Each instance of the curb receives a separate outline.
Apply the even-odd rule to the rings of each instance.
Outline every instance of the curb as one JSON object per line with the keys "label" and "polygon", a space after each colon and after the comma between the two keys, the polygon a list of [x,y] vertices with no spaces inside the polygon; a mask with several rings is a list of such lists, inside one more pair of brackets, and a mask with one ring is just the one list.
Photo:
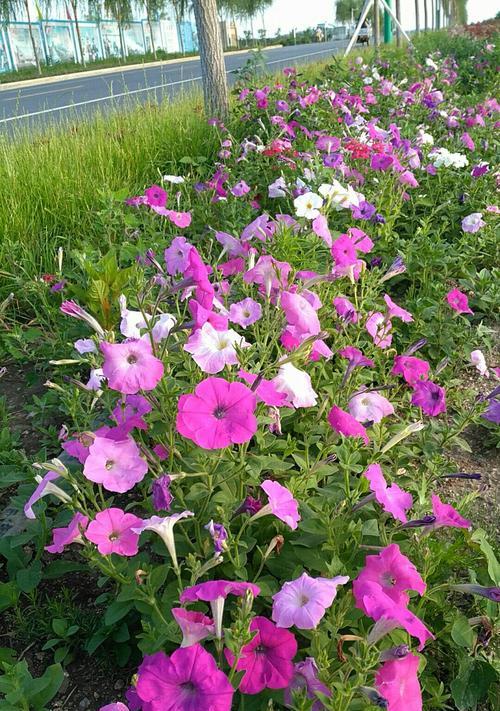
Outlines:
{"label": "curb", "polygon": [[[188,57],[171,59],[112,67],[76,72],[33,79],[10,82],[2,84],[0,79],[0,92],[19,88],[44,85],[88,77],[98,76],[110,74],[121,74],[129,71],[149,68],[200,60],[198,55]],[[224,57],[250,53],[254,48],[224,52]],[[283,45],[268,45],[265,50],[281,48]]]}

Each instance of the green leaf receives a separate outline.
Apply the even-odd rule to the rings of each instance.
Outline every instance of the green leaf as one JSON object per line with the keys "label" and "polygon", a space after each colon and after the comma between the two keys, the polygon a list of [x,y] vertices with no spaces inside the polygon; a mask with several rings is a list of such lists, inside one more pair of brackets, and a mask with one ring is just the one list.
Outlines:
{"label": "green leaf", "polygon": [[41,709],[57,694],[64,678],[64,672],[61,664],[55,664],[48,667],[41,678],[35,680],[30,686],[29,692],[30,704],[30,708]]}
{"label": "green leaf", "polygon": [[474,633],[465,616],[460,616],[455,621],[451,629],[451,634],[452,638],[457,645],[470,649],[472,646],[474,638]]}
{"label": "green leaf", "polygon": [[55,618],[52,622],[52,626],[54,633],[60,637],[65,637],[67,630],[67,620],[59,618]]}
{"label": "green leaf", "polygon": [[16,654],[13,649],[4,647],[0,647],[0,663],[14,664],[16,659]]}
{"label": "green leaf", "polygon": [[459,711],[476,710],[478,701],[485,697],[491,684],[495,682],[497,678],[497,674],[494,668],[486,662],[476,659],[471,659],[467,657],[462,660],[458,677],[451,684],[452,697]]}
{"label": "green leaf", "polygon": [[19,596],[19,591],[14,581],[11,581],[7,583],[0,583],[0,612],[1,612],[16,604]]}
{"label": "green leaf", "polygon": [[37,560],[28,568],[18,571],[16,575],[16,581],[20,590],[25,593],[31,593],[38,585],[42,578],[42,568],[41,561]]}
{"label": "green leaf", "polygon": [[117,622],[127,615],[130,610],[134,605],[130,602],[125,603],[121,602],[115,601],[107,608],[104,618],[104,621],[107,626],[110,626]]}
{"label": "green leaf", "polygon": [[43,575],[43,579],[56,579],[63,576],[68,573],[84,571],[88,569],[85,565],[71,561],[61,560],[57,560],[50,563],[44,568]]}
{"label": "green leaf", "polygon": [[487,539],[487,533],[482,529],[478,529],[471,535],[471,540],[479,544],[481,550],[487,560],[488,572],[491,579],[496,585],[500,585],[500,565],[490,544]]}

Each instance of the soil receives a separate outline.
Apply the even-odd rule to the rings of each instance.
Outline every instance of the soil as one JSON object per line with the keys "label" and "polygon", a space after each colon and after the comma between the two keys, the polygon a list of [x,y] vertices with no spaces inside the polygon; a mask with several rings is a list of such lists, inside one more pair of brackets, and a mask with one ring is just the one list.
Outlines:
{"label": "soil", "polygon": [[9,416],[9,426],[12,433],[20,438],[23,448],[28,455],[33,454],[39,449],[38,442],[38,435],[34,429],[32,418],[26,407],[32,400],[34,396],[41,396],[47,391],[42,378],[30,365],[21,365],[17,363],[8,363],[4,374],[0,379],[0,395],[6,399]]}

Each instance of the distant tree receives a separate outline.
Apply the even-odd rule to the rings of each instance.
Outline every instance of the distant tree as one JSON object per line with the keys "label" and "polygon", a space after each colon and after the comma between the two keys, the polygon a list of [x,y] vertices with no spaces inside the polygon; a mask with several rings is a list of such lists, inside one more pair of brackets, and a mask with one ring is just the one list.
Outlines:
{"label": "distant tree", "polygon": [[41,64],[34,36],[32,24],[30,4],[29,0],[0,0],[0,22],[5,23],[15,20],[19,12],[24,12],[26,15],[28,23],[28,28],[36,65],[38,74],[42,74]]}
{"label": "distant tree", "polygon": [[223,119],[228,115],[229,107],[228,90],[217,9],[216,0],[193,0],[193,7],[195,16],[198,38],[204,97],[206,114],[210,117],[215,117]]}
{"label": "distant tree", "polygon": [[364,0],[337,0],[336,7],[336,21],[340,23],[348,23],[352,21],[352,19],[357,20],[361,12]]}
{"label": "distant tree", "polygon": [[120,44],[122,59],[126,59],[126,52],[124,38],[124,27],[131,22],[133,15],[132,4],[132,0],[104,0],[103,5],[105,12],[113,18],[117,22],[119,30]]}
{"label": "distant tree", "polygon": [[151,47],[155,60],[157,57],[157,53],[154,39],[152,23],[153,19],[157,19],[157,18],[165,8],[165,0],[137,0],[139,7],[143,9],[145,13],[151,40]]}

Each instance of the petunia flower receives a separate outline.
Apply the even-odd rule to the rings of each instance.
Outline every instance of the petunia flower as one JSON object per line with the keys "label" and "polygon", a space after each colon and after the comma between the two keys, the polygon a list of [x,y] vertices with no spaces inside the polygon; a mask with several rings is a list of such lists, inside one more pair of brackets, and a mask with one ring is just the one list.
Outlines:
{"label": "petunia flower", "polygon": [[375,678],[375,687],[387,704],[387,711],[423,711],[422,696],[417,674],[419,665],[419,656],[409,654],[402,659],[385,662],[378,671]]}
{"label": "petunia flower", "polygon": [[482,218],[482,213],[478,212],[479,213],[473,213],[463,218],[461,224],[462,230],[467,233],[475,233],[479,231],[479,230],[487,224]]}
{"label": "petunia flower", "polygon": [[100,708],[98,711],[129,711],[129,709],[124,703],[120,702],[118,702],[114,703],[108,704]]}
{"label": "petunia flower", "polygon": [[351,323],[356,323],[359,318],[354,306],[347,298],[343,297],[334,297],[333,304],[335,309],[337,313],[346,324]]}
{"label": "petunia flower", "polygon": [[312,220],[318,217],[321,208],[324,202],[322,197],[312,192],[305,192],[294,199],[295,212],[298,217],[304,217]]}
{"label": "petunia flower", "polygon": [[203,326],[192,334],[183,348],[192,355],[194,360],[204,373],[215,374],[223,370],[226,365],[238,365],[238,356],[235,347],[246,348],[250,346],[237,332],[231,329],[224,331],[216,330],[208,320]]}
{"label": "petunia flower", "polygon": [[252,388],[256,395],[258,400],[263,402],[270,407],[290,406],[288,400],[288,396],[285,392],[281,392],[277,390],[272,380],[267,380],[256,375],[239,369],[238,373],[238,377],[244,380],[251,386],[259,379],[259,381],[256,388]]}
{"label": "petunia flower", "polygon": [[[265,689],[279,689],[286,688],[292,680],[294,669],[292,661],[297,652],[297,643],[293,634],[287,630],[278,628],[269,620],[263,617],[258,616],[253,618],[250,624],[250,631],[256,633],[252,640],[241,649],[241,654],[236,663],[236,670],[245,672],[239,686],[240,691],[244,694],[257,694]],[[229,664],[233,665],[235,661],[234,656],[230,650],[226,649],[224,653]]]}
{"label": "petunia flower", "polygon": [[485,377],[489,377],[489,370],[487,366],[485,357],[481,350],[475,350],[471,352],[470,357],[471,362],[476,368],[481,375]]}
{"label": "petunia flower", "polygon": [[396,519],[404,523],[408,522],[406,512],[411,508],[413,501],[411,494],[402,490],[397,484],[387,485],[380,465],[375,463],[368,466],[363,475],[368,481],[371,489],[377,501],[385,511],[389,513]]}
{"label": "petunia flower", "polygon": [[361,392],[350,399],[348,405],[349,412],[359,423],[379,423],[385,417],[394,414],[394,408],[388,399],[376,392]]}
{"label": "petunia flower", "polygon": [[101,342],[100,347],[104,355],[103,374],[108,380],[109,387],[125,394],[135,394],[141,390],[148,391],[154,389],[163,376],[164,369],[162,361],[153,355],[149,340],[137,339],[131,339],[122,343],[115,343]]}
{"label": "petunia flower", "polygon": [[265,480],[260,486],[268,496],[269,500],[268,504],[264,505],[257,513],[252,516],[252,521],[265,515],[273,514],[289,526],[293,530],[295,530],[301,517],[298,511],[298,504],[288,489],[277,482],[270,480]]}
{"label": "petunia flower", "polygon": [[390,374],[395,375],[401,375],[408,384],[413,386],[420,380],[427,380],[430,367],[429,363],[422,359],[412,356],[396,355],[394,359],[394,364]]}
{"label": "petunia flower", "polygon": [[216,331],[227,331],[229,324],[227,314],[219,313],[205,308],[194,299],[189,299],[188,306],[189,310],[194,320],[193,333],[202,328],[206,322],[211,324]]}
{"label": "petunia flower", "polygon": [[455,288],[447,293],[446,299],[451,308],[455,311],[460,314],[465,313],[473,314],[473,312],[470,308],[468,303],[468,299],[466,295]]}
{"label": "petunia flower", "polygon": [[204,527],[209,533],[212,538],[214,546],[214,550],[216,555],[220,555],[227,547],[226,541],[228,537],[227,531],[223,525],[210,520]]}
{"label": "petunia flower", "polygon": [[144,520],[138,519],[138,523],[132,528],[133,532],[139,535],[144,531],[153,531],[161,537],[171,557],[173,566],[176,571],[179,568],[177,559],[175,541],[173,530],[174,526],[178,521],[195,515],[190,511],[184,511],[179,513],[164,517],[154,516]]}
{"label": "petunia flower", "polygon": [[316,406],[317,400],[317,394],[312,387],[311,379],[308,373],[297,368],[291,363],[283,363],[279,368],[278,373],[271,381],[278,392],[287,394],[288,402],[296,408]]}
{"label": "petunia flower", "polygon": [[182,236],[177,236],[172,241],[169,247],[164,250],[164,257],[168,274],[172,276],[179,274],[183,274],[188,266],[189,262],[189,254],[193,246]]}
{"label": "petunia flower", "polygon": [[254,267],[244,274],[243,279],[246,283],[254,283],[258,285],[269,298],[271,291],[286,288],[289,274],[291,270],[291,266],[286,262],[279,262],[269,255],[260,256]]}
{"label": "petunia flower", "polygon": [[384,349],[391,345],[392,341],[392,322],[379,312],[375,312],[370,314],[365,323],[365,327],[372,338],[375,345],[382,349]]}
{"label": "petunia flower", "polygon": [[154,511],[159,511],[170,510],[170,508],[174,498],[170,490],[171,477],[167,475],[163,475],[153,481],[152,488],[152,500]]}
{"label": "petunia flower", "polygon": [[66,300],[60,305],[60,310],[63,314],[85,321],[90,327],[94,329],[100,338],[104,338],[105,334],[103,329],[94,317],[86,311],[75,302],[71,300]]}
{"label": "petunia flower", "polygon": [[369,437],[364,427],[349,413],[334,405],[331,409],[328,415],[328,421],[330,425],[335,431],[344,436],[361,438],[366,445],[369,443]]}
{"label": "petunia flower", "polygon": [[122,556],[133,556],[137,554],[139,537],[132,529],[142,521],[132,513],[126,513],[119,508],[112,507],[97,513],[95,519],[90,522],[84,535],[87,539],[97,545],[98,552],[102,555],[109,555],[113,553]]}
{"label": "petunia flower", "polygon": [[172,608],[171,613],[182,631],[183,639],[181,643],[181,647],[187,647],[196,644],[207,637],[215,634],[215,627],[212,619],[204,615],[200,612],[187,610],[184,608]]}
{"label": "petunia flower", "polygon": [[262,308],[260,304],[251,298],[248,297],[241,301],[233,304],[232,303],[229,309],[229,320],[245,328],[257,322],[262,317]]}
{"label": "petunia flower", "polygon": [[195,286],[195,297],[197,302],[206,309],[211,310],[215,293],[214,288],[209,279],[211,269],[205,265],[198,251],[195,247],[191,247],[188,256],[188,263],[184,273],[184,278],[191,281]]}
{"label": "petunia flower", "polygon": [[312,700],[316,699],[312,705],[311,711],[323,711],[325,707],[322,702],[317,699],[317,693],[320,693],[327,697],[331,697],[331,691],[318,679],[318,669],[314,658],[310,657],[306,657],[304,661],[299,662],[294,665],[293,677],[289,685],[284,692],[284,702],[287,707],[293,707],[293,691],[305,690],[307,698]]}
{"label": "petunia flower", "polygon": [[162,651],[146,657],[139,668],[136,691],[144,709],[148,711],[164,711],[168,709],[179,711],[207,710],[214,711],[231,711],[234,690],[226,675],[218,667],[213,657],[199,643],[186,647],[181,647],[168,656]]}
{"label": "petunia flower", "polygon": [[63,489],[52,483],[52,482],[61,477],[59,474],[53,471],[48,471],[43,477],[39,475],[35,475],[35,480],[37,483],[37,487],[24,506],[24,513],[27,518],[34,520],[36,517],[32,507],[38,501],[42,498],[50,494],[54,495],[60,500],[66,503],[70,502],[71,498]]}
{"label": "petunia flower", "polygon": [[310,335],[317,335],[321,330],[320,323],[315,309],[308,299],[303,295],[289,291],[281,292],[280,305],[284,312],[290,333],[300,341],[304,338]]}
{"label": "petunia flower", "polygon": [[148,470],[148,464],[140,455],[140,450],[134,441],[130,438],[121,441],[117,441],[100,436],[96,436],[89,448],[89,454],[85,461],[83,472],[84,476],[90,481],[101,484],[108,491],[123,493],[131,489],[144,478]]}
{"label": "petunia flower", "polygon": [[317,236],[321,238],[328,248],[332,248],[333,241],[331,233],[328,227],[328,223],[327,219],[324,215],[320,214],[312,221],[312,230]]}
{"label": "petunia flower", "polygon": [[338,351],[338,354],[349,361],[349,365],[351,368],[358,367],[373,367],[375,364],[373,360],[366,358],[363,354],[358,348],[352,346],[348,346]]}
{"label": "petunia flower", "polygon": [[161,187],[157,185],[153,185],[145,190],[144,193],[145,203],[150,207],[165,207],[167,200],[167,192]]}
{"label": "petunia flower", "polygon": [[384,296],[384,300],[386,304],[389,318],[400,318],[404,322],[412,322],[413,318],[412,314],[396,304],[387,293]]}
{"label": "petunia flower", "polygon": [[256,396],[247,386],[237,382],[230,383],[222,378],[208,378],[196,386],[194,393],[179,397],[176,426],[179,433],[204,449],[220,449],[235,444],[239,444],[249,441],[257,430],[257,421],[254,414],[256,405]]}
{"label": "petunia flower", "polygon": [[458,584],[449,586],[455,591],[478,595],[494,602],[500,603],[500,587],[497,586],[493,587],[489,587],[473,584]]}
{"label": "petunia flower", "polygon": [[209,602],[212,610],[216,637],[222,639],[222,623],[225,601],[228,595],[233,595],[239,597],[244,596],[248,591],[255,597],[259,595],[260,591],[259,586],[249,582],[221,580],[214,580],[201,583],[195,585],[184,589],[180,597],[180,603],[203,601]]}
{"label": "petunia flower", "polygon": [[435,519],[428,528],[428,530],[435,529],[442,527],[453,527],[469,529],[472,527],[472,522],[461,516],[451,505],[443,503],[438,495],[433,494],[431,498],[433,512]]}
{"label": "petunia flower", "polygon": [[445,391],[442,387],[431,381],[417,380],[414,385],[414,391],[411,399],[411,403],[416,406],[420,407],[425,414],[431,416],[436,416],[442,413],[446,412],[446,400]]}
{"label": "petunia flower", "polygon": [[338,576],[331,579],[323,578],[313,578],[304,572],[300,577],[292,581],[284,583],[280,591],[273,596],[272,618],[278,627],[288,628],[294,625],[299,629],[315,629],[323,617],[327,608],[331,606],[336,596],[338,585],[342,585],[349,581],[349,576]]}
{"label": "petunia flower", "polygon": [[97,347],[94,341],[90,338],[83,338],[76,341],[75,340],[74,347],[77,352],[81,354],[92,353],[98,353]]}
{"label": "petunia flower", "polygon": [[77,512],[66,527],[56,528],[52,529],[53,543],[44,549],[51,553],[63,553],[65,546],[69,545],[74,542],[83,543],[82,534],[88,525],[89,519],[81,513]]}

